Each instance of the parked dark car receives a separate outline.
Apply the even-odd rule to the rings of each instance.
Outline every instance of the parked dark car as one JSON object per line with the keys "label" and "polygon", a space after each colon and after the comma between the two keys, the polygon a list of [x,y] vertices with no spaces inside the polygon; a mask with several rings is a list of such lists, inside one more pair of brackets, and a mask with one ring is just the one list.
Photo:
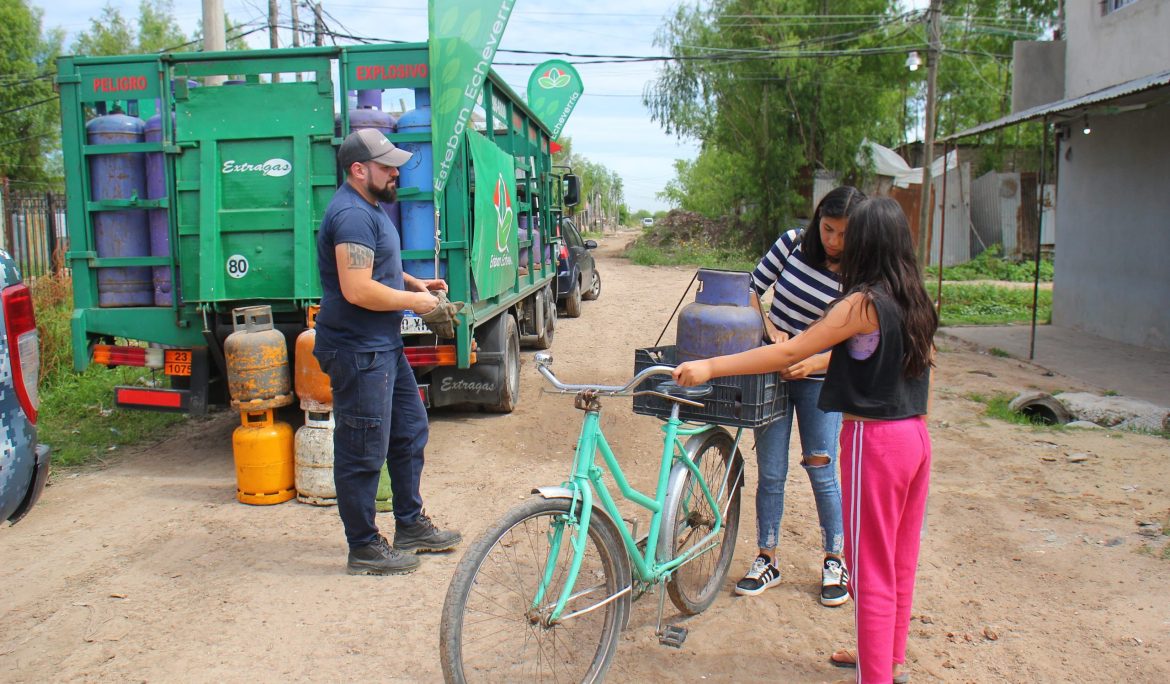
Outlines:
{"label": "parked dark car", "polygon": [[566,317],[579,317],[582,312],[582,300],[597,300],[601,291],[601,278],[590,250],[597,249],[597,243],[593,240],[583,240],[572,219],[566,217],[560,220],[560,231],[562,238],[562,244],[558,261],[557,284],[558,302],[563,305]]}
{"label": "parked dark car", "polygon": [[50,450],[47,446],[38,444],[36,424],[39,401],[38,388],[40,365],[40,348],[31,292],[23,282],[15,263],[7,253],[0,249],[0,342],[0,474],[0,519],[14,523],[21,519],[35,504],[44,488],[49,470]]}

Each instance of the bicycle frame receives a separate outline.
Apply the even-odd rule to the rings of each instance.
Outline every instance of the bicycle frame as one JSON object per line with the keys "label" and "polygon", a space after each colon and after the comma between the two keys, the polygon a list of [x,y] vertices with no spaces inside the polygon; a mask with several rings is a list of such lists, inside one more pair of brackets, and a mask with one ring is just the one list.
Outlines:
{"label": "bicycle frame", "polygon": [[[569,540],[574,552],[564,587],[547,619],[550,624],[585,613],[618,597],[630,588],[626,588],[602,602],[583,610],[564,615],[565,608],[572,598],[587,543],[595,493],[600,504],[614,522],[633,567],[635,579],[649,583],[657,583],[668,577],[670,573],[709,549],[707,542],[723,529],[725,511],[719,508],[716,498],[680,438],[702,434],[719,427],[711,424],[688,427],[678,419],[678,404],[675,404],[670,417],[663,426],[663,448],[654,498],[647,496],[629,484],[600,426],[600,408],[591,407],[586,411],[575,454],[571,478],[565,487],[572,492],[570,517],[577,515],[576,525],[571,518],[565,522],[574,529]],[[712,531],[683,554],[664,562],[657,562],[657,550],[671,469],[677,460],[695,477],[716,518]],[[595,463],[598,451],[624,499],[651,512],[650,525],[644,551],[639,551],[638,544],[623,520],[612,495],[602,479],[603,469]],[[550,532],[550,548],[542,580],[534,597],[532,609],[536,610],[545,599],[545,593],[552,579],[563,540],[564,526]],[[731,482],[732,468],[728,468],[718,494],[736,483]],[[737,452],[743,429],[739,428],[734,438],[731,454]]]}

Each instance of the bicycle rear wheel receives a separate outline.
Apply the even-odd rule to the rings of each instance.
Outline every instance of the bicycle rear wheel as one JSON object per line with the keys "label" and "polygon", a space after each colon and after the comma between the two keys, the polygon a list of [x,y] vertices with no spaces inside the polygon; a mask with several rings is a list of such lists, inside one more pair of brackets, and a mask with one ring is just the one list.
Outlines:
{"label": "bicycle rear wheel", "polygon": [[700,543],[708,549],[675,570],[667,584],[668,593],[675,606],[685,615],[694,615],[708,608],[715,599],[726,576],[733,556],[739,522],[743,467],[742,456],[732,451],[733,441],[726,431],[720,429],[705,433],[693,459],[723,514],[723,526],[717,535],[703,542],[714,527],[715,515],[695,476],[681,464],[676,464],[672,472],[667,499],[660,550],[663,559],[678,557]]}
{"label": "bicycle rear wheel", "polygon": [[[569,514],[570,500],[534,498],[513,508],[473,544],[458,565],[444,602],[439,647],[446,682],[570,682],[595,680],[607,670],[630,605],[629,593],[602,605],[598,604],[629,586],[629,575],[619,558],[626,552],[615,529],[604,514],[597,511],[591,517],[583,561],[565,615],[593,607],[591,611],[548,626],[547,619],[564,585],[573,553],[570,542],[579,516]],[[533,601],[554,545],[559,540],[551,582],[540,605],[533,610]]]}

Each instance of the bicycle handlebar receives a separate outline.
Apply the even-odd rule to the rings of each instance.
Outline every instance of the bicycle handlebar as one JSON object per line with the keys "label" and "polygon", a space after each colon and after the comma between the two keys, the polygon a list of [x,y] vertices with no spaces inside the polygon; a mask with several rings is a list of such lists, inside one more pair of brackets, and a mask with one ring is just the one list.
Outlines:
{"label": "bicycle handlebar", "polygon": [[645,378],[657,375],[671,375],[674,370],[674,366],[657,365],[646,368],[639,372],[624,386],[609,385],[579,384],[566,384],[558,380],[550,367],[553,361],[551,353],[539,352],[534,357],[537,368],[541,375],[561,393],[574,394],[586,390],[592,390],[601,395],[618,396],[629,393],[632,388],[640,384]]}

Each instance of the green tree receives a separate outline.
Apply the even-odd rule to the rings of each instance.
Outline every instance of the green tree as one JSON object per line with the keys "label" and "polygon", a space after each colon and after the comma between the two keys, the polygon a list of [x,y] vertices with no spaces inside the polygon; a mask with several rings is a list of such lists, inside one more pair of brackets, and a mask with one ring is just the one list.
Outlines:
{"label": "green tree", "polygon": [[52,151],[57,147],[59,110],[53,90],[53,80],[56,55],[60,52],[63,34],[59,28],[42,34],[42,13],[40,9],[31,7],[27,0],[14,0],[0,4],[0,45],[6,46],[0,52],[0,178],[8,178],[14,186],[39,187],[60,178],[59,171],[52,162]]}
{"label": "green tree", "polygon": [[569,166],[581,181],[581,203],[574,212],[589,211],[588,220],[596,222],[623,223],[628,220],[629,210],[625,203],[623,182],[620,176],[603,164],[596,163],[572,151],[572,138],[563,136],[558,142],[563,149],[553,154],[553,164],[560,166]]}
{"label": "green tree", "polygon": [[190,51],[198,47],[179,27],[174,17],[173,0],[140,0],[138,19],[134,22],[126,19],[119,10],[107,3],[96,18],[91,19],[90,28],[77,36],[72,47],[74,54],[92,56],[153,53],[171,51]]}

